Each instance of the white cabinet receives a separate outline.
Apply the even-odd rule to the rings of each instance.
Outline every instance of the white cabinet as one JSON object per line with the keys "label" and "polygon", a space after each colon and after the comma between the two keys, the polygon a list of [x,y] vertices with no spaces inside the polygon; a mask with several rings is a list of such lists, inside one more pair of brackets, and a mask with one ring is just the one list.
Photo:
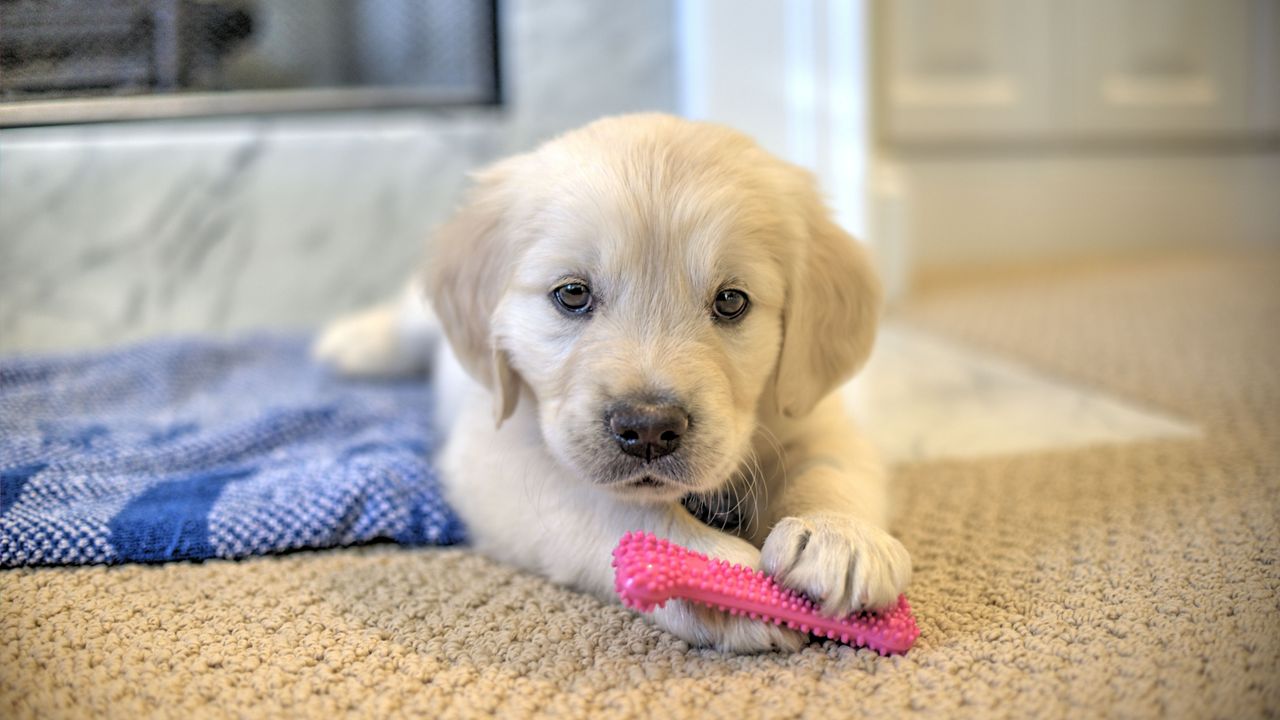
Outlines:
{"label": "white cabinet", "polygon": [[894,138],[920,140],[1037,136],[1043,134],[1051,121],[1050,85],[1051,63],[1049,5],[1037,0],[886,0],[878,4],[881,42],[883,109],[882,121]]}
{"label": "white cabinet", "polygon": [[882,0],[878,3],[881,123],[886,138],[901,142],[1037,140],[1071,141],[1095,139],[1236,137],[1280,133],[1280,69],[1275,46],[1280,40],[1280,0]]}
{"label": "white cabinet", "polygon": [[1249,101],[1253,43],[1249,42],[1252,0],[1077,0],[1058,5],[1069,17],[1062,27],[1072,36],[1062,79],[1070,83],[1064,96],[1068,106],[1067,128],[1083,135],[1193,135],[1240,132],[1249,128]]}

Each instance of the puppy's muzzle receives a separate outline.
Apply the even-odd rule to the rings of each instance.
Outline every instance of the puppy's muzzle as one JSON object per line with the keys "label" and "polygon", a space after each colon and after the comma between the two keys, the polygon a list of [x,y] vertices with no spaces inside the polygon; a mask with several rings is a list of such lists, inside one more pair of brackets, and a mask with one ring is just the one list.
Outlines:
{"label": "puppy's muzzle", "polygon": [[614,405],[606,415],[606,423],[620,449],[627,454],[649,461],[668,455],[678,449],[681,439],[689,431],[690,415],[681,406],[666,403],[628,402]]}

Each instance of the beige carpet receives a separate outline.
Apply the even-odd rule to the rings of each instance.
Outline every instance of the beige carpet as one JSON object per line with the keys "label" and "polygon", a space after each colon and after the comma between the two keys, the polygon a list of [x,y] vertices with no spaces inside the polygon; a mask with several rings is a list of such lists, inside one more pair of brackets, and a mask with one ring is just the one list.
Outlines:
{"label": "beige carpet", "polygon": [[0,717],[428,715],[691,716],[708,717],[905,715],[1046,717],[1077,716],[1273,717],[1280,713],[1280,265],[1275,257],[1209,261],[1185,259],[936,284],[902,313],[909,321],[1203,425],[1205,440],[1156,442],[899,468],[897,530],[914,555],[917,571],[910,593],[924,634],[907,657],[881,659],[869,652],[816,642],[800,654],[730,657],[688,648],[629,614],[457,550],[402,550],[389,547],[193,565],[12,571],[0,574]]}

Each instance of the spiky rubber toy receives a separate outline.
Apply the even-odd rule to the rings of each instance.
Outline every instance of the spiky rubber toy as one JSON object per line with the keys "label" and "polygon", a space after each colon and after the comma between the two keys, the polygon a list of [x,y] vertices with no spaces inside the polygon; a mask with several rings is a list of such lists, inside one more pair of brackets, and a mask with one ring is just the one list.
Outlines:
{"label": "spiky rubber toy", "polygon": [[905,653],[920,634],[905,596],[900,596],[895,607],[880,613],[856,613],[840,620],[822,616],[813,602],[799,593],[778,585],[761,571],[715,559],[645,532],[627,532],[613,552],[616,588],[625,605],[647,613],[671,599],[692,601],[730,614],[768,622],[857,646],[866,646],[884,655]]}

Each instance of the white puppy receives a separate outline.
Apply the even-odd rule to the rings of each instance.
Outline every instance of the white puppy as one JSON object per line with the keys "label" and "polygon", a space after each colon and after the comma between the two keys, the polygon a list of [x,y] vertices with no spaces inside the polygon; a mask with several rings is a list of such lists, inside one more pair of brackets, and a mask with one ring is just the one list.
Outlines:
{"label": "white puppy", "polygon": [[[481,171],[467,204],[437,234],[424,286],[447,341],[435,350],[439,421],[449,438],[440,460],[448,495],[479,551],[605,598],[613,598],[611,549],[627,530],[648,530],[714,556],[759,567],[819,601],[833,615],[888,605],[906,588],[912,566],[904,546],[886,532],[886,487],[881,463],[847,418],[835,389],[860,368],[872,346],[880,300],[878,283],[861,248],[832,221],[807,173],[768,154],[746,137],[722,127],[654,114],[606,118]],[[400,373],[426,365],[434,322],[418,290],[403,301],[336,322],[317,343],[318,355],[341,370],[358,374]],[[675,602],[654,614],[657,625],[692,643],[739,651],[800,647],[800,635],[769,625]]]}

